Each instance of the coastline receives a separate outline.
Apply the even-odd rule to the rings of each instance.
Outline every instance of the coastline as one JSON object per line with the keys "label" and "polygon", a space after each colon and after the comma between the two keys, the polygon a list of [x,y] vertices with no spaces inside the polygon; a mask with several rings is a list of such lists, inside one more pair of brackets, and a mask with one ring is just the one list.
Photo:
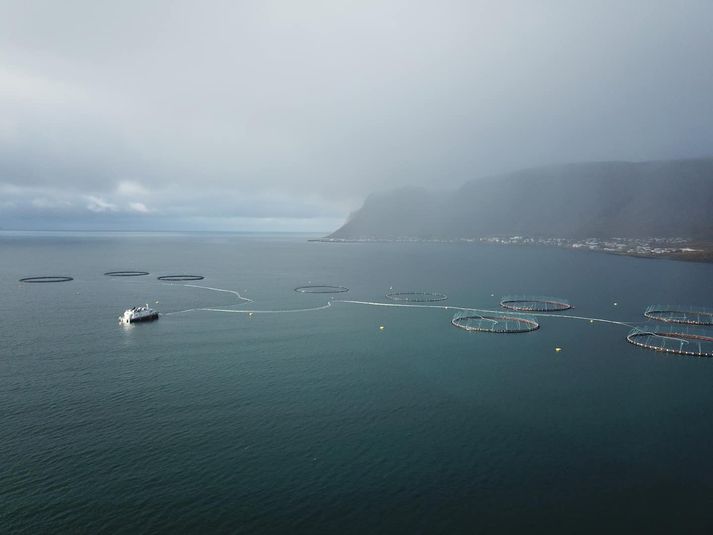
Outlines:
{"label": "coastline", "polygon": [[386,238],[379,237],[341,238],[326,237],[309,239],[308,242],[333,243],[476,243],[509,246],[521,246],[552,247],[650,259],[665,259],[690,262],[713,263],[713,243],[697,241],[685,238],[590,238],[579,240],[564,238],[537,238],[513,236],[509,237],[455,238],[424,238],[408,237]]}

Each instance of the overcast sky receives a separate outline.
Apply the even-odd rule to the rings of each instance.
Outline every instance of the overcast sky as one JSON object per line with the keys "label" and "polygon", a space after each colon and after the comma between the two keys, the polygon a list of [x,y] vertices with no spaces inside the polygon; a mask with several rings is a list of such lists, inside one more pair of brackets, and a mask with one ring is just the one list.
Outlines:
{"label": "overcast sky", "polygon": [[455,187],[474,177],[542,164],[588,160],[643,160],[713,155],[713,0],[577,2],[375,1],[133,2],[0,0],[0,226],[7,228],[109,228],[333,231],[369,192],[404,186]]}

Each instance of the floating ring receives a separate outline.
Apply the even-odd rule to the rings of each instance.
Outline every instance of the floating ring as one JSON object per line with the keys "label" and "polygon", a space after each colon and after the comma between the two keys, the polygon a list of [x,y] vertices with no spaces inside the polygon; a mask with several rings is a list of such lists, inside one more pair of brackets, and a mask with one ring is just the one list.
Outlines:
{"label": "floating ring", "polygon": [[349,288],[342,286],[318,285],[309,285],[305,286],[301,286],[294,289],[295,292],[304,293],[322,294],[341,293],[349,292]]}
{"label": "floating ring", "polygon": [[53,283],[66,282],[74,280],[73,277],[65,276],[38,276],[34,277],[26,277],[18,280],[21,282],[28,283]]}
{"label": "floating ring", "polygon": [[705,357],[713,357],[713,333],[707,330],[693,327],[688,327],[658,324],[638,327],[631,330],[627,336],[628,342],[639,347],[666,353],[690,356]]}
{"label": "floating ring", "polygon": [[659,321],[670,323],[674,323],[696,325],[709,326],[713,325],[713,309],[692,306],[670,305],[650,305],[644,312],[645,317]]}
{"label": "floating ring", "polygon": [[486,332],[503,334],[506,333],[522,333],[529,332],[539,329],[539,324],[533,317],[515,316],[493,313],[483,311],[482,313],[476,310],[467,310],[456,314],[451,321],[452,325],[470,332]]}
{"label": "floating ring", "polygon": [[501,307],[512,310],[527,312],[549,312],[567,310],[573,308],[566,299],[552,297],[530,296],[506,296],[501,299],[500,303]]}
{"label": "floating ring", "polygon": [[174,282],[189,281],[194,281],[203,280],[205,276],[199,275],[168,275],[162,276],[157,277],[158,280]]}

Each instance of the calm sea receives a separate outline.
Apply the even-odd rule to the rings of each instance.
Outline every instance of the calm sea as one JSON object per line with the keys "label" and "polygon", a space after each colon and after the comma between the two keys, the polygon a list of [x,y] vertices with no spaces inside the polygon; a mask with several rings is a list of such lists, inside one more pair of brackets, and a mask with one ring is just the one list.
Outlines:
{"label": "calm sea", "polygon": [[[351,289],[333,298],[383,302],[387,290],[444,292],[450,305],[497,308],[500,295],[512,293],[550,294],[569,298],[580,316],[639,322],[645,305],[656,303],[713,305],[713,265],[641,259],[555,249],[436,243],[325,244],[292,235],[47,233],[2,233],[0,242],[0,532],[149,533],[206,532],[458,533],[530,531],[555,533],[610,532],[710,532],[713,528],[713,360],[666,356],[626,344],[627,327],[563,318],[542,318],[539,331],[514,335],[468,333],[450,326],[451,310],[392,308],[340,303],[316,311],[251,315],[190,309],[293,310],[325,305],[330,296],[297,294],[292,288],[307,284],[338,284]],[[126,328],[116,318],[128,306],[149,303],[164,314],[160,321]],[[156,276],[179,273],[203,274],[196,287],[158,282]],[[35,275],[73,275],[74,281],[56,284],[22,284],[17,279]],[[149,270],[151,276],[126,279],[105,277],[105,270]],[[236,294],[214,290],[233,290],[255,302],[241,304]]]}

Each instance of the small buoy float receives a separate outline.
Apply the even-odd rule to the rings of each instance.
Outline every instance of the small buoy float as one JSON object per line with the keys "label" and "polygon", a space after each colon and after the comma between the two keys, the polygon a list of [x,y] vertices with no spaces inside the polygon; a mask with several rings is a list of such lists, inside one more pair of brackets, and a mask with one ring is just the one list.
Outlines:
{"label": "small buoy float", "polygon": [[594,323],[594,320],[590,320],[590,323]]}
{"label": "small buoy float", "polygon": [[618,303],[616,302],[613,303],[614,306],[618,306]]}
{"label": "small buoy float", "polygon": [[250,311],[249,316],[253,316],[253,313],[251,312]]}
{"label": "small buoy float", "polygon": [[557,347],[556,346],[555,351],[558,352],[562,351],[562,348],[561,347]]}
{"label": "small buoy float", "polygon": [[383,331],[384,330],[384,326],[382,325],[378,328]]}

